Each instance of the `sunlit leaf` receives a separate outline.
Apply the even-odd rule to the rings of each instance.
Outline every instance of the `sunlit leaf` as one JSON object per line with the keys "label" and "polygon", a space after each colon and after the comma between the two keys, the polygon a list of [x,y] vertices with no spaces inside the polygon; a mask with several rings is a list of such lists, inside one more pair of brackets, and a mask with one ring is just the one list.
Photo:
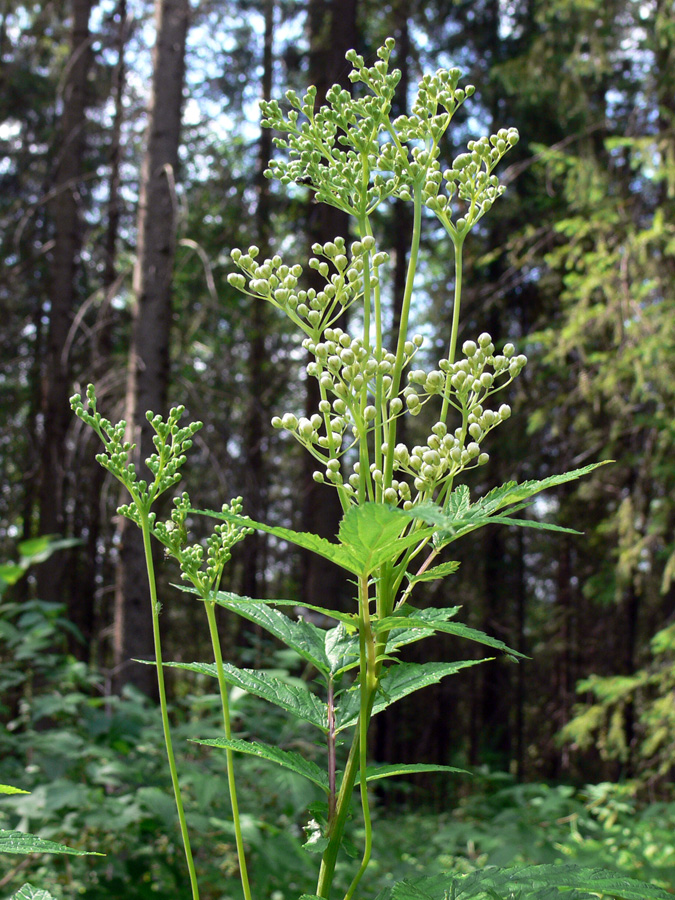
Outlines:
{"label": "sunlit leaf", "polygon": [[457,900],[489,900],[516,897],[526,900],[551,900],[558,897],[562,900],[588,900],[599,896],[621,900],[671,900],[672,894],[658,887],[603,869],[564,864],[552,864],[512,868],[485,867],[467,875],[442,874],[401,881],[392,888],[391,900],[444,900],[448,895]]}
{"label": "sunlit leaf", "polygon": [[[401,615],[399,620],[401,625],[392,627],[388,637],[386,651],[391,652],[397,648],[420,640],[433,634],[434,623],[446,621],[456,615],[462,607],[456,606],[443,609],[430,608],[422,610],[418,610],[411,607],[406,607],[401,611],[405,611],[407,615]],[[409,627],[408,618],[422,620],[425,625]]]}
{"label": "sunlit leaf", "polygon": [[316,554],[330,561],[353,574],[359,574],[360,565],[350,549],[340,544],[336,544],[312,533],[298,532],[279,526],[270,526],[266,524],[257,522],[248,518],[227,512],[221,512],[209,510],[191,510],[191,512],[234,523],[243,527],[251,527],[255,529],[275,536]]}
{"label": "sunlit leaf", "polygon": [[26,794],[30,792],[28,792],[10,785],[0,784],[0,794]]}
{"label": "sunlit leaf", "polygon": [[22,886],[17,892],[13,894],[10,900],[55,900],[54,896],[45,890],[37,888],[28,883]]}
{"label": "sunlit leaf", "polygon": [[325,630],[301,618],[295,620],[261,601],[240,597],[232,593],[219,592],[215,599],[218,604],[232,611],[263,628],[299,654],[303,658],[311,663],[320,671],[327,675],[331,669],[325,648]]}
{"label": "sunlit leaf", "polygon": [[463,774],[471,774],[466,770],[454,767],[444,765],[422,764],[389,764],[377,766],[368,766],[366,772],[366,780],[370,781],[397,776],[405,776],[418,773],[443,772],[449,772]]}
{"label": "sunlit leaf", "polygon": [[26,854],[33,853],[55,853],[80,856],[87,855],[95,855],[100,856],[105,855],[91,851],[77,850],[39,837],[35,835],[18,831],[10,831],[0,830],[0,853]]}

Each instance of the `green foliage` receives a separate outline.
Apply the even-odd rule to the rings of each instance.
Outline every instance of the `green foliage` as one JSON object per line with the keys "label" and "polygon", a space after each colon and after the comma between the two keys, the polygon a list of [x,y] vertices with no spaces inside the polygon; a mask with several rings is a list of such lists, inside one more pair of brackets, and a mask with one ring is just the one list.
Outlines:
{"label": "green foliage", "polygon": [[[581,749],[596,746],[604,759],[626,762],[632,752],[636,779],[643,785],[660,783],[670,775],[675,759],[672,743],[672,737],[675,720],[672,698],[675,687],[675,627],[669,626],[654,634],[651,644],[651,659],[647,665],[630,676],[590,676],[577,684],[577,692],[593,699],[579,702],[575,708],[573,717],[561,731],[561,740],[570,742]],[[628,717],[637,737],[632,748],[628,746],[626,738]]]}
{"label": "green foliage", "polygon": [[610,896],[616,900],[645,900],[661,898],[665,900],[669,895],[666,891],[598,869],[582,868],[563,864],[552,866],[535,866],[516,869],[500,869],[489,867],[470,875],[453,878],[446,876],[432,876],[412,882],[401,881],[391,889],[390,900],[439,900],[448,897],[467,900],[491,900],[496,897],[506,896],[517,896],[529,900],[546,900],[563,895],[571,900],[589,900],[599,894]]}

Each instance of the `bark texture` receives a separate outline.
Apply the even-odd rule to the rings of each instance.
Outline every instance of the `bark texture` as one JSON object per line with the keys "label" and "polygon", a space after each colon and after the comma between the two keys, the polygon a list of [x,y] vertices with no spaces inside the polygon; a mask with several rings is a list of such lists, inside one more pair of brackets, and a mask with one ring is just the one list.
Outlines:
{"label": "bark texture", "polygon": [[[50,212],[54,224],[48,330],[44,363],[42,369],[41,410],[43,423],[42,436],[39,533],[44,535],[64,532],[64,465],[67,432],[72,419],[69,403],[71,388],[71,367],[67,347],[69,333],[81,292],[79,282],[82,242],[81,197],[83,189],[87,95],[87,81],[91,60],[89,21],[94,0],[73,0],[71,8],[72,19],[69,56],[64,77],[61,120],[51,195]],[[41,599],[52,602],[63,602],[69,593],[62,583],[66,558],[64,554],[56,554],[38,569],[38,585]],[[77,622],[77,611],[69,603],[69,615]]]}
{"label": "bark texture", "polygon": [[[137,260],[134,273],[135,302],[127,384],[126,417],[136,446],[138,471],[144,471],[144,460],[153,452],[152,431],[144,415],[148,409],[166,415],[170,365],[169,342],[172,311],[171,286],[176,240],[177,203],[175,189],[181,126],[185,72],[185,51],[189,12],[188,0],[156,0],[156,42],[153,60],[153,80],[148,115],[147,141],[142,169],[138,216]],[[152,668],[130,664],[131,659],[152,658],[152,637],[147,578],[140,532],[126,521],[120,527],[120,552],[115,597],[114,650],[116,691],[130,680],[146,694],[153,695],[156,690]]]}

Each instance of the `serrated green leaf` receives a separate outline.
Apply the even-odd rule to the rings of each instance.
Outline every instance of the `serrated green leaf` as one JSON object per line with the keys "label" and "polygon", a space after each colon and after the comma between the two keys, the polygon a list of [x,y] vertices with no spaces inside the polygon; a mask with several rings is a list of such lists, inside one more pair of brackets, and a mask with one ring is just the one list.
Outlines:
{"label": "serrated green leaf", "polygon": [[449,561],[433,567],[419,574],[408,575],[408,580],[411,585],[421,582],[425,582],[444,578],[448,575],[453,574],[460,566],[460,561]]}
{"label": "serrated green leaf", "polygon": [[[450,634],[500,650],[514,657],[527,658],[522,654],[510,648],[503,642],[487,635],[483,632],[460,623],[438,622],[431,624],[425,619],[416,617],[404,620],[410,628],[426,628],[438,632]],[[373,630],[377,632],[396,627],[400,620],[396,615],[384,618],[373,623]]]}
{"label": "serrated green leaf", "polygon": [[436,546],[439,550],[453,541],[481,527],[493,524],[501,524],[574,534],[581,534],[577,530],[542,521],[487,514],[476,504],[463,514],[461,518],[456,518],[445,514],[440,507],[430,503],[421,504],[409,512],[417,518],[434,526],[436,533],[440,538],[437,542]]}
{"label": "serrated green leaf", "polygon": [[596,463],[561,474],[550,476],[541,480],[530,480],[519,484],[513,481],[505,484],[492,490],[473,506],[479,506],[486,512],[493,512],[516,503],[520,503],[549,488],[578,479],[600,467],[613,461],[607,460]]}
{"label": "serrated green leaf", "polygon": [[[287,711],[326,732],[328,727],[327,706],[308,690],[285,682],[263,670],[242,669],[226,662],[223,666],[226,681]],[[163,664],[168,667],[177,668],[217,677],[216,665],[211,663],[184,663],[170,662]]]}
{"label": "serrated green leaf", "polygon": [[[430,608],[423,610],[418,610],[406,606],[400,612],[406,612],[400,616],[401,627],[394,626],[391,630],[387,641],[386,652],[390,653],[397,648],[420,640],[433,634],[433,627],[435,622],[442,622],[456,615],[462,607],[458,606],[441,609]],[[423,627],[409,627],[407,617],[418,619],[422,619],[425,623]]]}
{"label": "serrated green leaf", "polygon": [[304,659],[311,663],[321,672],[328,676],[330,670],[330,663],[326,655],[325,642],[325,630],[301,618],[295,621],[262,601],[243,597],[227,592],[219,592],[214,599],[217,603],[265,629],[287,646],[294,650]]}
{"label": "serrated green leaf", "polygon": [[[373,706],[373,715],[377,714],[399,699],[425,687],[440,681],[445,677],[456,673],[460,670],[488,661],[484,660],[462,660],[445,663],[438,662],[422,663],[402,663],[388,667],[380,683],[380,690]],[[336,733],[356,724],[360,708],[360,699],[358,690],[352,690],[342,696],[342,701],[336,710]]]}
{"label": "serrated green leaf", "polygon": [[377,766],[368,766],[366,770],[366,780],[370,781],[397,776],[404,776],[419,773],[442,772],[449,772],[469,775],[471,773],[466,770],[454,767],[444,765],[422,764],[389,764]]}
{"label": "serrated green leaf", "polygon": [[35,835],[18,831],[10,831],[0,830],[0,853],[26,854],[35,853],[55,853],[80,856],[87,855],[94,855],[103,856],[104,854],[88,851],[77,850],[39,837]]}
{"label": "serrated green leaf", "polygon": [[359,665],[359,642],[358,635],[349,633],[343,625],[339,625],[326,631],[324,639],[326,656],[329,663],[331,676],[335,677]]}
{"label": "serrated green leaf", "polygon": [[[580,532],[550,523],[527,519],[513,518],[513,514],[527,507],[530,498],[547,489],[579,478],[610,461],[604,461],[540,480],[534,480],[521,483],[509,482],[493,490],[473,504],[469,502],[468,488],[464,485],[459,486],[450,496],[442,508],[430,502],[421,504],[408,511],[409,515],[434,526],[438,532],[435,536],[435,545],[438,550],[462,536],[488,524],[501,524],[575,534]],[[498,511],[509,507],[506,515],[495,515]]]}
{"label": "serrated green leaf", "polygon": [[455,518],[461,518],[469,509],[471,505],[470,498],[470,491],[467,485],[461,484],[452,491],[444,506],[445,515]]}
{"label": "serrated green leaf", "polygon": [[30,792],[15,787],[10,785],[0,784],[0,794],[26,794]]}
{"label": "serrated green leaf", "polygon": [[325,791],[329,791],[328,779],[326,773],[316,764],[293,751],[285,751],[277,747],[261,743],[235,739],[218,738],[209,740],[193,739],[193,743],[221,748],[227,748],[273,762],[306,778]]}
{"label": "serrated green leaf", "polygon": [[[289,606],[298,609],[306,609],[314,611],[325,617],[341,622],[349,629],[356,629],[356,623],[357,619],[356,615],[347,613],[340,611],[305,603],[301,603],[297,600],[277,599],[253,599],[245,597],[241,597],[241,601],[247,601],[272,607],[281,606],[279,607]],[[199,591],[190,586],[174,584],[173,587],[185,593],[189,593],[197,596],[203,599]],[[234,598],[239,596],[228,592],[218,592],[224,596]]]}
{"label": "serrated green leaf", "polygon": [[672,900],[672,894],[658,887],[599,868],[590,868],[565,864],[549,864],[514,868],[485,867],[468,875],[443,874],[412,879],[396,884],[392,890],[392,900],[443,900],[448,895],[457,900],[489,900],[496,897],[517,897],[523,900],[549,900],[558,896],[563,900],[591,900],[599,895],[616,900]]}
{"label": "serrated green leaf", "polygon": [[45,890],[37,888],[28,883],[22,886],[17,892],[13,894],[10,900],[55,900],[54,896]]}
{"label": "serrated green leaf", "polygon": [[357,631],[358,616],[355,614],[345,613],[315,605],[304,603],[301,604],[297,601],[283,600],[274,600],[266,601],[273,606],[292,606],[296,608],[311,610],[321,615],[335,620],[341,623],[350,631]]}
{"label": "serrated green leaf", "polygon": [[392,900],[435,900],[435,897],[428,893],[421,887],[417,884],[414,884],[407,881],[402,881],[394,885],[391,889],[391,896]]}
{"label": "serrated green leaf", "polygon": [[411,517],[403,510],[380,503],[368,502],[358,506],[353,506],[345,514],[339,525],[338,537],[342,544],[349,549],[359,565],[359,575],[369,575],[383,563],[396,558],[403,549],[422,540],[426,536],[423,530],[402,537],[403,532],[409,523]]}

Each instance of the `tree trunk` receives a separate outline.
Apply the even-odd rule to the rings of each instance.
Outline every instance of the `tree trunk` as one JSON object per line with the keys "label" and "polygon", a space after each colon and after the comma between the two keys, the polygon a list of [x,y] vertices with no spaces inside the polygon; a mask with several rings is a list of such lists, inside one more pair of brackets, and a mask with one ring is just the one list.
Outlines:
{"label": "tree trunk", "polygon": [[[64,525],[64,468],[66,434],[72,419],[69,405],[71,382],[70,360],[65,350],[74,312],[78,301],[78,280],[82,239],[80,202],[85,144],[84,133],[87,102],[87,78],[91,62],[89,20],[94,0],[73,0],[70,50],[62,96],[63,105],[58,152],[55,168],[51,212],[54,229],[48,335],[43,371],[42,398],[43,433],[42,438],[39,534],[62,533]],[[77,622],[78,613],[62,584],[66,556],[61,553],[53,556],[37,570],[39,592],[42,599],[51,602],[69,601],[69,615]]]}
{"label": "tree trunk", "polygon": [[[268,479],[263,447],[269,414],[268,398],[263,386],[268,384],[269,364],[266,351],[266,336],[268,329],[268,311],[265,301],[254,301],[251,309],[250,340],[248,362],[249,387],[247,397],[248,405],[244,428],[244,446],[245,466],[243,486],[244,512],[256,521],[265,521],[267,511]],[[270,248],[270,181],[263,175],[272,154],[272,131],[264,127],[261,131],[258,148],[258,168],[256,174],[257,204],[256,211],[256,238],[262,257],[268,256]],[[254,597],[264,597],[264,561],[266,542],[264,533],[254,531],[242,544],[243,568],[242,593]],[[262,99],[270,102],[272,91],[274,9],[274,0],[265,0],[264,13],[265,21],[262,90]]]}
{"label": "tree trunk", "polygon": [[[142,167],[138,217],[138,243],[134,282],[135,301],[127,383],[126,416],[132,439],[136,444],[137,468],[141,473],[146,458],[153,452],[152,430],[144,415],[148,409],[166,415],[169,374],[169,345],[171,314],[171,279],[175,252],[177,207],[175,191],[185,72],[185,50],[189,13],[188,0],[156,0],[156,43],[153,58],[153,79],[148,114],[147,143]],[[152,657],[152,636],[147,577],[140,532],[125,519],[120,528],[120,549],[115,598],[114,651],[115,672],[114,686],[117,691],[130,680],[146,694],[154,695],[156,689],[154,674],[148,666],[130,667],[131,658],[148,659]]]}
{"label": "tree trunk", "polygon": [[[92,332],[91,353],[91,373],[101,405],[108,407],[109,389],[108,380],[111,370],[114,319],[111,302],[118,288],[117,269],[117,250],[121,209],[120,195],[122,152],[122,123],[124,118],[125,50],[130,28],[126,0],[119,0],[115,14],[118,24],[114,47],[117,55],[117,61],[113,75],[112,100],[114,104],[114,113],[110,139],[107,221],[103,237],[104,259],[103,282],[103,300]],[[76,505],[85,513],[86,541],[78,584],[79,590],[89,601],[82,604],[81,615],[77,623],[84,637],[85,661],[91,658],[92,642],[99,627],[95,598],[97,589],[97,577],[101,570],[99,550],[103,518],[107,515],[100,502],[108,472],[95,462],[90,467],[86,481],[86,494],[82,494]]]}

